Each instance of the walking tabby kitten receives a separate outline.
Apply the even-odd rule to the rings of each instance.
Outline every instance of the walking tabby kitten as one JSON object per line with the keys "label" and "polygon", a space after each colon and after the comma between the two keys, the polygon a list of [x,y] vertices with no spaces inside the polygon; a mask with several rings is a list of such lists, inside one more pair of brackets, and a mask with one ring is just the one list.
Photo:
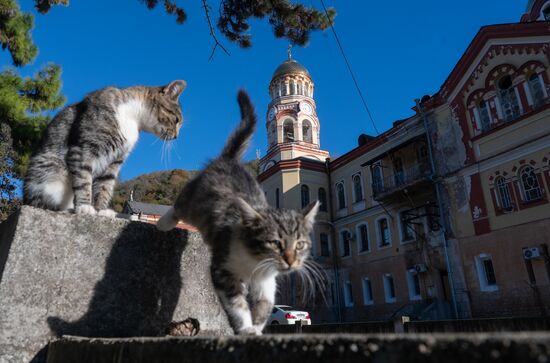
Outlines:
{"label": "walking tabby kitten", "polygon": [[54,210],[65,210],[74,208],[75,213],[94,214],[98,211],[100,215],[114,216],[115,212],[108,208],[119,169],[137,141],[141,130],[153,133],[163,140],[169,140],[177,138],[183,119],[178,99],[186,86],[186,81],[177,80],[164,87],[152,87],[138,86],[121,89],[112,87],[101,89],[90,94],[81,101],[65,108],[50,122],[43,136],[40,147],[31,158],[24,185],[24,203],[34,206]]}
{"label": "walking tabby kitten", "polygon": [[159,220],[157,227],[164,231],[174,228],[178,220],[183,220],[197,227],[212,250],[211,273],[213,284],[234,331],[238,334],[261,334],[273,307],[276,290],[276,278],[278,274],[295,271],[304,267],[310,254],[311,241],[309,236],[319,207],[318,201],[300,211],[271,208],[267,203],[263,192],[256,179],[247,172],[239,162],[254,131],[256,124],[256,116],[248,95],[242,90],[238,96],[241,113],[241,122],[228,141],[219,157],[210,163],[201,173],[184,187],[171,209]]}

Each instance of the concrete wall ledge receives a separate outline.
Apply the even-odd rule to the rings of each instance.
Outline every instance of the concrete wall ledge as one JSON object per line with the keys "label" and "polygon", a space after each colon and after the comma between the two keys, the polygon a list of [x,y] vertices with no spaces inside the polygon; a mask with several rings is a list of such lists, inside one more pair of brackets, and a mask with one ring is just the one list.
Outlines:
{"label": "concrete wall ledge", "polygon": [[92,337],[117,337],[162,336],[169,323],[192,317],[200,321],[202,332],[212,335],[232,333],[212,286],[209,269],[211,254],[198,233],[176,230],[166,233],[157,231],[154,225],[126,220],[53,212],[24,206],[6,221],[0,224],[0,363],[43,362],[41,350],[50,340],[63,335],[74,335]]}
{"label": "concrete wall ledge", "polygon": [[367,335],[351,334],[325,335],[266,335],[258,337],[238,337],[150,338],[96,339],[76,337],[65,337],[49,344],[47,363],[78,362],[82,363],[125,362],[140,363],[210,362],[219,363],[256,362],[260,363],[295,362],[305,363],[330,362],[422,363],[433,362],[457,363],[492,362],[516,363],[533,362],[539,363],[550,362],[550,333],[539,333],[448,334]]}

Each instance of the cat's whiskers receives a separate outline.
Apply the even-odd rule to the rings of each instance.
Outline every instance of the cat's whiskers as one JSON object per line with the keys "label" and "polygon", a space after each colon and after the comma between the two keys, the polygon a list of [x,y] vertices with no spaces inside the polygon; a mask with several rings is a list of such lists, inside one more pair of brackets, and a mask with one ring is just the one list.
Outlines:
{"label": "cat's whiskers", "polygon": [[252,271],[251,274],[251,276],[253,276],[257,273],[265,272],[263,271],[272,267],[272,262],[276,260],[273,258],[267,258],[265,259],[260,261]]}
{"label": "cat's whiskers", "polygon": [[315,289],[319,288],[318,289],[324,302],[328,307],[328,303],[325,292],[327,286],[328,278],[326,273],[319,264],[312,260],[308,260],[304,261],[303,265],[306,270],[312,275],[315,281],[316,287]]}

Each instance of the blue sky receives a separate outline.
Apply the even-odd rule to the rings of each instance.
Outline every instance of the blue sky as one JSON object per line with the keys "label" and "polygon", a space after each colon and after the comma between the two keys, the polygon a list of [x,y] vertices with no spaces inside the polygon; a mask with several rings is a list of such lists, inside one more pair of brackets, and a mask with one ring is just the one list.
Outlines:
{"label": "blue sky", "polygon": [[[254,159],[258,148],[263,156],[266,150],[265,114],[269,99],[267,88],[274,69],[286,59],[287,41],[274,38],[267,22],[256,21],[252,22],[253,48],[245,50],[222,39],[232,56],[218,51],[212,61],[208,60],[213,45],[201,7],[202,1],[179,1],[187,10],[188,22],[180,26],[160,8],[150,11],[137,0],[105,0],[83,1],[72,0],[69,7],[56,7],[47,15],[36,15],[36,25],[33,37],[41,52],[35,62],[22,70],[23,75],[32,73],[47,62],[59,63],[63,69],[63,93],[70,103],[79,101],[87,92],[110,85],[123,87],[137,84],[152,85],[166,84],[173,79],[186,79],[188,86],[181,99],[185,121],[180,136],[169,157],[161,158],[162,143],[152,135],[142,134],[140,141],[123,167],[121,174],[123,180],[148,172],[175,168],[198,169],[209,159],[215,157],[238,120],[238,110],[235,99],[237,89],[243,87],[248,90],[256,106],[259,117],[259,127],[246,159]],[[459,2],[438,0],[408,1],[325,0],[326,4],[337,8],[336,28],[380,131],[387,130],[395,120],[410,117],[414,99],[437,91],[481,26],[490,24],[518,22],[528,0],[463,0]],[[321,146],[336,158],[356,146],[357,138],[361,133],[376,134],[362,105],[331,32],[314,33],[308,47],[293,49],[294,58],[308,68],[316,84],[315,97],[321,125]],[[2,68],[11,64],[9,56],[5,51],[0,61]],[[32,10],[32,0],[21,0],[22,10]],[[306,4],[320,5],[319,0],[302,0]]]}

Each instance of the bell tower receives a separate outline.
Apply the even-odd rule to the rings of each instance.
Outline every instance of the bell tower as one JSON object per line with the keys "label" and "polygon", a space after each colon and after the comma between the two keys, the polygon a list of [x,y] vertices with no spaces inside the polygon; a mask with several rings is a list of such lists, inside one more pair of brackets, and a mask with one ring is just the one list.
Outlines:
{"label": "bell tower", "polygon": [[269,85],[269,92],[271,99],[267,112],[266,123],[268,139],[268,153],[261,161],[260,170],[263,172],[280,161],[301,158],[305,158],[323,162],[329,157],[329,152],[320,149],[320,125],[316,110],[316,105],[313,97],[314,93],[314,83],[307,69],[292,58],[290,46],[287,59],[275,70]]}

